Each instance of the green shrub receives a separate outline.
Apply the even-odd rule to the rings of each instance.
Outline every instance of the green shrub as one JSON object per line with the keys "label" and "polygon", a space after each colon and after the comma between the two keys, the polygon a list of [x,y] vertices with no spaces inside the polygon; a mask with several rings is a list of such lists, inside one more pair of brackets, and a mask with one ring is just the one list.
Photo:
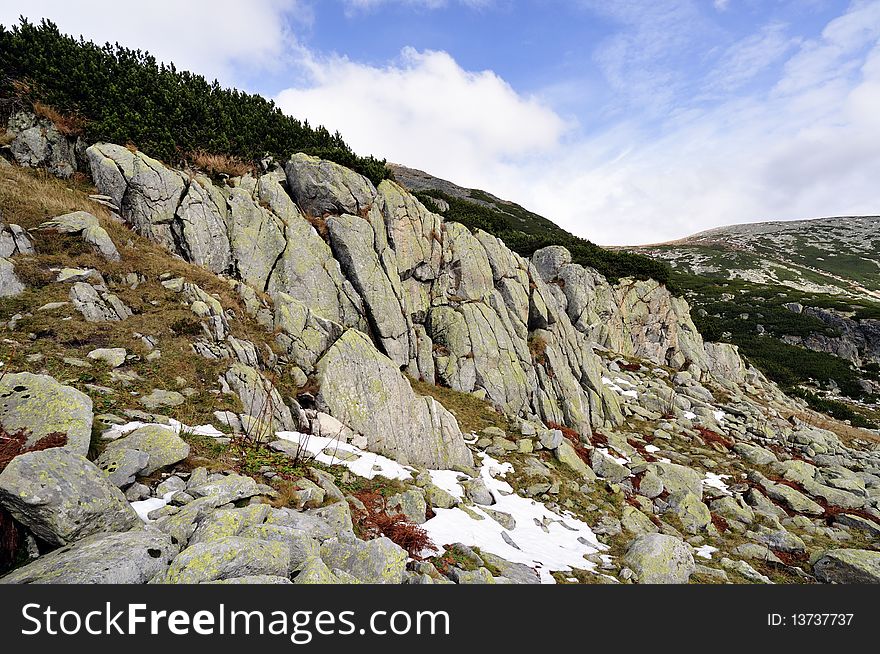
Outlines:
{"label": "green shrub", "polygon": [[269,99],[220,86],[217,81],[208,82],[204,77],[163,64],[147,53],[109,44],[103,46],[61,34],[56,25],[44,19],[38,26],[24,20],[10,29],[0,26],[0,96],[8,100],[19,98],[48,107],[63,115],[82,117],[87,140],[135,145],[149,155],[178,166],[188,154],[202,151],[254,162],[268,154],[282,161],[295,152],[303,152],[337,162],[362,173],[376,183],[389,176],[384,161],[355,155],[338,133],[332,134],[324,127],[315,128],[285,114]]}
{"label": "green shrub", "polygon": [[445,200],[451,208],[443,214],[448,220],[458,222],[473,230],[483,230],[501,239],[512,250],[525,257],[530,257],[536,250],[553,245],[565,246],[571,253],[573,262],[596,269],[610,281],[615,282],[624,277],[633,277],[639,279],[654,279],[661,283],[667,283],[670,278],[670,268],[666,263],[635,253],[605,249],[564,230],[547,219],[512,203],[500,203],[482,191],[472,190],[469,195],[477,201],[470,201],[435,190],[416,193],[417,197],[430,209],[436,210],[435,198]]}

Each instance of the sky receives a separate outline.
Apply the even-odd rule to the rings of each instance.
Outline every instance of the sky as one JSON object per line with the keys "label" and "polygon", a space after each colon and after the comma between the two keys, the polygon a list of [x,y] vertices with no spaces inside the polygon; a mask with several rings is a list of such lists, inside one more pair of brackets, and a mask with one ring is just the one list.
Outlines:
{"label": "sky", "polygon": [[724,224],[880,213],[880,0],[365,0],[153,0],[149,3],[121,3],[110,0],[0,2],[0,24],[11,25],[20,14],[32,19],[51,18],[64,32],[148,50],[162,60],[274,100],[288,113],[340,132],[356,151],[427,171],[469,188],[479,188],[518,203],[601,245],[630,245],[667,241]]}

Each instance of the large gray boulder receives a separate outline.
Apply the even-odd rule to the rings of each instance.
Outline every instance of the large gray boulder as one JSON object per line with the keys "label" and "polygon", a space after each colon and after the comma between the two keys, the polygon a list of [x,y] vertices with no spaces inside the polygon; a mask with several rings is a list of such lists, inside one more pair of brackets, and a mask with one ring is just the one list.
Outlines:
{"label": "large gray boulder", "polygon": [[110,442],[102,455],[102,459],[108,455],[127,450],[139,451],[148,455],[147,461],[143,468],[137,472],[143,475],[149,475],[160,469],[186,459],[190,451],[190,446],[174,432],[171,428],[160,425],[148,425],[133,431],[121,438]]}
{"label": "large gray boulder", "polygon": [[194,545],[181,552],[172,562],[165,576],[156,580],[165,583],[194,584],[257,575],[268,575],[280,577],[288,577],[290,573],[290,550],[285,544],[273,541],[266,541],[237,537],[226,537]]}
{"label": "large gray boulder", "polygon": [[350,574],[363,583],[378,584],[397,584],[402,582],[407,558],[407,552],[384,536],[370,541],[332,539],[324,542],[321,546],[321,559],[332,569],[340,569]]}
{"label": "large gray boulder", "polygon": [[168,169],[160,162],[147,156],[141,152],[133,152],[122,146],[110,144],[95,144],[86,150],[94,182],[100,192],[111,197],[120,209],[125,220],[140,234],[174,251],[176,247],[172,230],[172,223],[186,187],[186,179],[182,173]]}
{"label": "large gray boulder", "polygon": [[407,380],[391,360],[376,349],[367,336],[355,330],[347,330],[318,362],[317,369],[321,387],[320,396],[330,409],[332,415],[367,439],[367,448],[405,463],[439,469],[474,465],[455,417],[432,398],[416,396]]}
{"label": "large gray boulder", "polygon": [[83,282],[77,282],[72,285],[69,295],[70,300],[78,311],[82,314],[86,321],[90,322],[123,321],[132,315],[131,310],[115,295],[106,291],[99,291],[90,284]]}
{"label": "large gray boulder", "polygon": [[0,422],[9,434],[23,429],[27,435],[25,447],[30,447],[47,435],[61,433],[67,436],[65,448],[83,456],[88,452],[91,436],[93,415],[91,398],[73,387],[62,385],[50,376],[23,372],[3,375],[0,379]]}
{"label": "large gray boulder", "polygon": [[10,573],[0,580],[0,584],[144,584],[156,576],[164,573],[178,551],[168,535],[153,529],[144,529],[125,532],[94,535],[40,557],[35,561]]}
{"label": "large gray boulder", "polygon": [[93,464],[84,458],[63,448],[54,448],[22,454],[14,458],[0,474],[0,503],[12,514],[15,519],[44,541],[56,545],[65,545],[97,533],[126,531],[142,524],[122,492],[107,480],[103,473]]}
{"label": "large gray boulder", "polygon": [[5,258],[0,258],[0,297],[12,297],[21,294],[26,288],[15,272],[14,264],[12,260]]}
{"label": "large gray boulder", "polygon": [[635,572],[640,584],[685,584],[696,569],[694,559],[689,546],[678,538],[662,534],[651,533],[640,536],[631,542],[624,558],[624,563]]}
{"label": "large gray boulder", "polygon": [[826,583],[855,584],[880,584],[880,552],[854,549],[838,549],[827,552],[817,560],[813,567],[814,573],[819,580]]}
{"label": "large gray boulder", "polygon": [[47,118],[38,116],[30,111],[14,112],[8,121],[7,132],[14,137],[10,147],[14,159],[19,165],[34,168],[45,168],[55,177],[70,178],[77,169],[77,138],[64,135],[53,122]]}

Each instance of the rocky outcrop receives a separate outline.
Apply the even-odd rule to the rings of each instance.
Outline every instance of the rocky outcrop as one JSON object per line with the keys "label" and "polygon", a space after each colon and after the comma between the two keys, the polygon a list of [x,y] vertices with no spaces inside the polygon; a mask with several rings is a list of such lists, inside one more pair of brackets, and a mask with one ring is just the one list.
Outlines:
{"label": "rocky outcrop", "polygon": [[872,319],[856,320],[835,310],[801,306],[795,302],[785,305],[791,311],[823,321],[836,335],[814,333],[807,336],[784,335],[781,340],[785,342],[802,346],[816,351],[828,353],[847,360],[858,366],[873,363],[880,363],[880,320]]}
{"label": "rocky outcrop", "polygon": [[[253,296],[251,304],[264,322],[270,320],[299,380],[318,371],[318,382],[332,384],[321,393],[334,415],[384,452],[397,437],[379,431],[397,430],[412,436],[414,429],[455,422],[426,400],[410,401],[411,390],[397,371],[485,398],[507,415],[567,425],[586,436],[594,429],[614,428],[624,420],[626,397],[605,381],[608,374],[596,351],[606,350],[688,372],[696,383],[719,378],[734,384],[750,375],[734,349],[705,345],[690,318],[687,304],[653,281],[623,280],[614,286],[596,272],[573,263],[566,249],[555,246],[536,252],[530,261],[516,254],[490,234],[445,221],[392,181],[383,181],[377,189],[368,180],[339,165],[297,153],[281,170],[231,180],[228,187],[215,186],[205,177],[186,178],[141,154],[111,145],[95,145],[88,152],[97,186],[117,201],[125,221],[188,260],[236,276],[258,292],[267,291],[275,307],[265,307]],[[360,370],[381,370],[382,387],[395,399],[404,398],[403,408],[391,412],[380,430],[368,417],[389,401],[370,399],[379,383],[372,375],[338,373],[352,356]],[[440,452],[452,444],[446,441],[429,457],[418,443],[408,453],[414,462],[451,460]],[[680,400],[682,412],[708,399]],[[354,329],[370,337],[354,337]]]}
{"label": "rocky outcrop", "polygon": [[12,113],[7,124],[7,134],[13,137],[10,147],[14,160],[21,166],[36,168],[46,168],[52,175],[63,178],[69,178],[78,170],[83,159],[84,143],[79,137],[66,135],[48,118],[38,116],[31,112],[19,112]]}

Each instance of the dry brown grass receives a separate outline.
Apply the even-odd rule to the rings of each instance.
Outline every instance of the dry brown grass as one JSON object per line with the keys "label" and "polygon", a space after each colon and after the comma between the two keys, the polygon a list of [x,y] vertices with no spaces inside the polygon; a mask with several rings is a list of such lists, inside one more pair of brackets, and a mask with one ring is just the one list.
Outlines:
{"label": "dry brown grass", "polygon": [[[34,234],[35,256],[16,258],[16,271],[30,286],[18,297],[0,299],[0,320],[7,320],[16,313],[27,314],[8,338],[16,343],[0,343],[0,359],[6,363],[6,369],[44,372],[81,389],[93,398],[96,413],[139,407],[137,396],[156,388],[176,391],[175,378],[181,376],[196,392],[184,405],[163,413],[189,424],[198,418],[198,424],[212,420],[214,410],[240,410],[236,398],[216,394],[217,378],[228,368],[229,362],[204,360],[192,351],[191,342],[197,337],[172,330],[194,320],[193,314],[180,300],[180,296],[162,287],[158,278],[164,273],[186,279],[219,298],[223,308],[236,314],[229,327],[237,338],[250,340],[261,350],[275,345],[272,335],[247,316],[245,309],[231,285],[207,270],[170,256],[164,249],[113,220],[105,208],[87,199],[93,188],[56,179],[40,171],[13,167],[0,169],[0,207],[6,220],[30,230],[52,217],[77,210],[93,212],[110,235],[122,255],[121,262],[106,262],[75,236]],[[52,283],[56,274],[49,270],[64,267],[91,267],[100,271],[113,291],[135,314],[123,322],[88,323],[69,305],[50,311],[34,311],[46,303],[68,301],[69,285]],[[110,371],[97,364],[87,369],[73,367],[63,361],[64,357],[84,358],[92,348],[121,346],[142,359],[124,366],[142,378],[126,388],[110,379]],[[155,361],[146,361],[147,350],[135,333],[157,337],[161,358]],[[84,387],[87,383],[115,388],[115,395],[100,395]],[[146,280],[133,290],[121,281],[131,272]],[[296,393],[281,380],[277,384],[284,397]],[[29,354],[43,354],[40,363],[26,361]]]}
{"label": "dry brown grass", "polygon": [[33,102],[33,111],[39,116],[50,120],[61,133],[66,136],[78,136],[83,133],[86,125],[86,120],[82,117],[75,114],[63,114],[52,107],[39,102]]}
{"label": "dry brown grass", "polygon": [[210,153],[201,150],[190,153],[188,158],[191,163],[211,176],[224,175],[231,177],[239,177],[255,170],[254,166],[245,162],[239,158],[227,155]]}
{"label": "dry brown grass", "polygon": [[0,147],[7,146],[11,144],[16,137],[5,129],[0,132]]}
{"label": "dry brown grass", "polygon": [[326,219],[322,217],[314,217],[307,214],[304,216],[308,222],[315,228],[321,238],[327,242],[329,239],[329,231]]}

